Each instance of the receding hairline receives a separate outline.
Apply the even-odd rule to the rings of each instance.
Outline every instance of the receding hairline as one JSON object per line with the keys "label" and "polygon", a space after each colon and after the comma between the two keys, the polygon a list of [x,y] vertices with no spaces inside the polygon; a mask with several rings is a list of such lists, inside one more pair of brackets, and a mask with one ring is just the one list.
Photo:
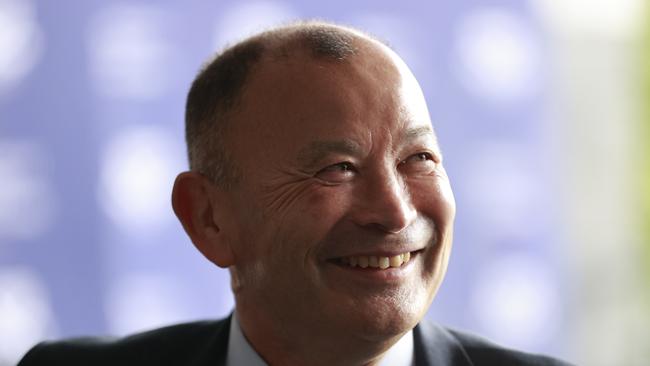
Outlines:
{"label": "receding hairline", "polygon": [[[231,46],[224,48],[226,50],[243,45],[257,43],[261,45],[262,51],[259,59],[253,66],[248,76],[252,77],[255,72],[269,63],[300,59],[307,61],[321,61],[344,62],[358,56],[368,50],[373,50],[386,55],[394,51],[386,42],[360,30],[343,25],[316,20],[293,22],[271,28],[243,39]],[[242,86],[242,90],[249,84],[250,78]],[[330,42],[335,38],[338,42]]]}
{"label": "receding hairline", "polygon": [[[267,30],[250,36],[226,48],[226,50],[251,43],[257,43],[262,45],[262,50],[259,58],[249,70],[245,81],[238,91],[234,105],[230,112],[235,112],[238,107],[245,90],[260,71],[273,63],[294,61],[301,62],[329,62],[343,65],[357,57],[383,57],[387,63],[396,66],[395,57],[401,60],[388,43],[368,33],[344,25],[317,20],[294,22],[271,28]],[[318,40],[322,32],[327,33],[329,37],[336,38],[340,41],[339,45],[345,44],[345,46],[335,50],[326,42],[319,44]]]}
{"label": "receding hairline", "polygon": [[386,43],[373,36],[358,29],[339,24],[317,20],[310,20],[306,21],[297,21],[269,28],[261,32],[252,35],[241,40],[232,46],[253,41],[259,41],[264,42],[269,49],[281,49],[288,46],[290,47],[297,46],[294,50],[301,49],[300,45],[307,48],[311,45],[303,41],[307,40],[317,38],[319,33],[326,33],[331,36],[338,37],[342,40],[350,42],[355,50],[357,46],[367,42],[373,44],[386,46]]}

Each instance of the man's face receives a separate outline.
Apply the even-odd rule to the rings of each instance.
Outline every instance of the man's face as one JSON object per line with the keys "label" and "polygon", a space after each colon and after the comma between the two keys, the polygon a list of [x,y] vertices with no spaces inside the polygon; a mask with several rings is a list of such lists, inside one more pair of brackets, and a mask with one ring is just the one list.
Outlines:
{"label": "man's face", "polygon": [[412,328],[425,313],[444,276],[450,250],[455,205],[421,90],[404,64],[388,51],[366,45],[346,61],[316,60],[304,55],[283,60],[266,62],[251,75],[232,121],[232,128],[226,138],[244,178],[232,191],[233,211],[230,233],[235,259],[233,273],[238,306],[250,306],[289,334],[317,332],[324,335],[354,335],[365,339],[398,335]]}

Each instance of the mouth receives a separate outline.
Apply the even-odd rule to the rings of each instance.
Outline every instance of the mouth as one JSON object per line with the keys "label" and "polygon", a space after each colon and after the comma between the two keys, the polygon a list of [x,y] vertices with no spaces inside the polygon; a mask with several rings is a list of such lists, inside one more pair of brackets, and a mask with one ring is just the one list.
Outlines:
{"label": "mouth", "polygon": [[371,270],[386,270],[395,269],[406,266],[413,258],[419,254],[422,250],[416,250],[390,255],[384,255],[380,254],[372,255],[354,255],[334,258],[329,261],[334,264],[352,269]]}
{"label": "mouth", "polygon": [[403,281],[411,276],[417,263],[417,259],[425,249],[411,251],[407,251],[400,253],[388,253],[384,252],[376,253],[366,253],[354,255],[332,258],[326,261],[331,265],[329,267],[333,276],[343,283],[350,286],[360,280],[363,284],[363,288],[367,289],[374,288],[374,286],[399,285],[403,284]]}

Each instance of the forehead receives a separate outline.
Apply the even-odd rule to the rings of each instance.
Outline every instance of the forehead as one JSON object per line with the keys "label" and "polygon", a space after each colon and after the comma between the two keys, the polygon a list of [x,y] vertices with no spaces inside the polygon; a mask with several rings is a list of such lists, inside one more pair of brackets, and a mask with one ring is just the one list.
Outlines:
{"label": "forehead", "polygon": [[359,139],[376,130],[388,131],[395,136],[410,128],[430,125],[426,104],[416,80],[401,59],[386,47],[373,42],[368,41],[360,44],[355,54],[343,60],[314,57],[303,51],[287,57],[264,59],[253,71],[243,91],[235,123],[247,139],[254,139],[256,135],[262,135],[266,141],[281,141],[291,136],[291,143],[299,143],[302,139],[337,138],[343,134]]}
{"label": "forehead", "polygon": [[373,96],[380,98],[396,91],[400,86],[403,77],[402,72],[387,53],[376,45],[365,42],[359,44],[355,53],[343,59],[337,59],[326,56],[317,56],[305,49],[299,49],[288,55],[276,56],[272,54],[265,58],[253,72],[248,85],[248,92],[258,97],[265,94],[270,98],[282,99],[286,104],[297,100],[302,103],[311,102],[337,102],[336,97],[343,96],[351,99],[343,105],[354,105],[360,98]]}

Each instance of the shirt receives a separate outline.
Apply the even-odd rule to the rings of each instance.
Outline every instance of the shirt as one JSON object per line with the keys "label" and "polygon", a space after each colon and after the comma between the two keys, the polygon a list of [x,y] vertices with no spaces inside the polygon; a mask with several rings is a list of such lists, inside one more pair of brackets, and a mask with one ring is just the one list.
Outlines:
{"label": "shirt", "polygon": [[[250,366],[268,366],[252,347],[243,334],[239,324],[237,314],[234,313],[230,324],[228,345],[227,352],[226,366],[239,366],[243,365]],[[381,360],[378,366],[414,366],[414,355],[413,332],[409,331],[396,343],[389,349]]]}

